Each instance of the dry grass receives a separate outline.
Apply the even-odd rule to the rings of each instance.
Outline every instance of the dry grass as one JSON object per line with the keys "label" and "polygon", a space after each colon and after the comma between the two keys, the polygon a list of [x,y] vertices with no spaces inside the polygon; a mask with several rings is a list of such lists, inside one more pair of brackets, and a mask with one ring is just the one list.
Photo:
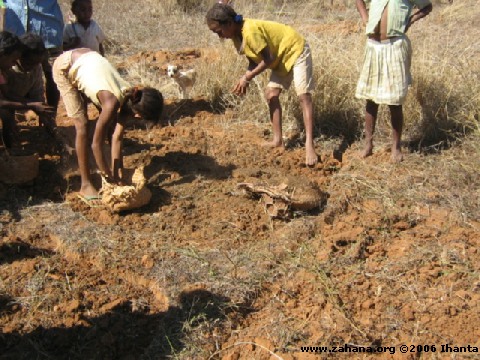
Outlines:
{"label": "dry grass", "polygon": [[[411,35],[414,49],[413,70],[415,82],[405,106],[405,140],[420,150],[448,142],[478,129],[479,80],[478,75],[478,42],[473,34],[472,40],[457,36],[459,29],[450,24],[457,19],[450,19],[448,23],[444,22],[445,13],[451,12],[450,7],[439,10],[413,29]],[[349,140],[356,139],[363,124],[362,113],[363,104],[355,100],[353,96],[359,71],[364,38],[362,32],[355,32],[341,36],[330,36],[343,30],[338,24],[332,24],[333,30],[337,27],[337,31],[322,33],[309,32],[306,36],[312,48],[317,86],[314,94],[316,126],[320,133],[335,136],[340,136]],[[260,85],[260,91],[253,85],[253,90],[239,104],[238,100],[230,100],[229,89],[246,67],[244,59],[232,59],[232,52],[225,49],[220,63],[209,64],[211,69],[220,67],[222,71],[215,77],[214,98],[223,93],[228,103],[238,104],[239,119],[267,122],[268,112],[260,104],[265,76],[254,83]],[[286,125],[293,121],[302,122],[296,99],[292,91],[283,96],[284,115]],[[385,136],[389,134],[388,113],[381,112],[380,123],[386,130],[380,126],[379,133]],[[292,24],[296,23],[295,17],[284,19],[279,16],[274,20],[282,20]],[[332,21],[324,18],[318,22],[327,22]],[[446,38],[450,46],[443,46]]]}
{"label": "dry grass", "polygon": [[[413,70],[415,81],[405,107],[405,139],[413,150],[423,150],[431,147],[446,146],[459,135],[479,131],[479,109],[478,52],[478,31],[472,26],[471,37],[462,36],[462,30],[457,26],[459,18],[466,25],[473,22],[475,12],[470,11],[469,1],[446,6],[439,2],[431,15],[410,31],[414,49]],[[177,49],[189,47],[203,48],[213,45],[222,51],[217,63],[210,60],[204,64],[199,65],[200,78],[195,89],[196,94],[208,96],[214,104],[236,108],[240,121],[250,121],[268,124],[268,111],[262,100],[266,77],[262,76],[255,81],[249,94],[242,100],[230,96],[230,89],[246,66],[245,60],[235,55],[230,42],[220,43],[205,25],[204,14],[213,1],[173,0],[158,2],[148,0],[137,6],[125,1],[110,3],[99,1],[95,3],[95,18],[107,31],[111,54],[125,54],[148,49]],[[248,16],[280,21],[293,25],[305,34],[312,48],[317,85],[314,98],[317,135],[339,136],[349,143],[358,138],[363,125],[363,104],[355,100],[353,96],[362,55],[364,39],[353,1],[347,0],[341,2],[279,1],[257,2],[238,0],[233,3],[238,12]],[[301,124],[301,115],[295,94],[290,90],[282,99],[286,127],[293,128]],[[138,64],[136,69],[130,69],[132,75],[173,94],[168,85],[155,80],[156,74],[148,71],[142,64]],[[389,130],[388,114],[382,110],[378,138],[388,137]],[[125,14],[122,21],[110,16],[113,12]],[[64,11],[68,12],[69,2],[61,1]],[[345,32],[344,23],[350,24],[350,31]],[[316,31],[312,31],[312,26],[322,26]]]}

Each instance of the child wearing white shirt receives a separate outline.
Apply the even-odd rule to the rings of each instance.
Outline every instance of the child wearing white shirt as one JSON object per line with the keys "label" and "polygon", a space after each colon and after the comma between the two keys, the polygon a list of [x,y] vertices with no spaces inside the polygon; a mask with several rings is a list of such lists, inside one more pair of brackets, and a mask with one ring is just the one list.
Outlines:
{"label": "child wearing white shirt", "polygon": [[104,57],[104,49],[102,44],[105,39],[105,36],[101,28],[92,18],[93,11],[92,0],[74,0],[71,6],[71,10],[77,20],[65,25],[63,37],[64,46],[64,50],[68,50],[76,48],[88,48],[98,52]]}

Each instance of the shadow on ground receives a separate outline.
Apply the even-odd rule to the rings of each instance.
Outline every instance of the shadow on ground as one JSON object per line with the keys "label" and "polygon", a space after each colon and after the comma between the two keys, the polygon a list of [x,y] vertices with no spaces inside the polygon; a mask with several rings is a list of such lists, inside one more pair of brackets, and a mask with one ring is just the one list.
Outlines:
{"label": "shadow on ground", "polygon": [[182,178],[175,180],[175,184],[191,182],[196,177],[200,175],[206,178],[219,180],[229,178],[236,166],[232,164],[225,166],[218,164],[213,157],[201,154],[195,154],[178,151],[166,153],[164,157],[156,156],[152,157],[149,165],[145,167],[145,176],[153,182],[167,172],[177,172]]}
{"label": "shadow on ground", "polygon": [[[126,301],[105,314],[95,318],[86,317],[81,313],[75,315],[78,325],[71,327],[60,327],[50,328],[40,327],[30,332],[22,333],[17,332],[0,334],[0,359],[125,359],[137,359],[144,354],[153,358],[165,358],[182,351],[186,347],[185,340],[186,332],[193,331],[204,323],[219,324],[225,320],[229,299],[204,290],[195,290],[182,293],[179,298],[179,306],[170,306],[165,313],[149,313],[149,309],[133,310],[130,302]],[[2,297],[0,301],[0,305],[10,300]]]}
{"label": "shadow on ground", "polygon": [[15,241],[11,242],[5,243],[0,246],[0,265],[7,263],[12,263],[24,259],[30,259],[34,258],[38,256],[49,256],[54,254],[54,252],[50,250],[38,248],[34,247],[27,243],[20,241]]}

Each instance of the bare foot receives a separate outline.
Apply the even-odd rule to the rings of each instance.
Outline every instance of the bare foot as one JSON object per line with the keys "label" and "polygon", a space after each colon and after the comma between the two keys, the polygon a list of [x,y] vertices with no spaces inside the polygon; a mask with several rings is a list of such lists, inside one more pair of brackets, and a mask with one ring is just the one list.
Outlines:
{"label": "bare foot", "polygon": [[99,195],[95,195],[89,196],[78,193],[77,192],[77,196],[79,200],[80,200],[90,207],[98,207],[102,205],[101,196]]}
{"label": "bare foot", "polygon": [[283,141],[279,140],[281,141],[272,140],[274,141],[264,142],[263,141],[262,146],[265,147],[270,148],[281,147],[283,148],[284,146]]}
{"label": "bare foot", "polygon": [[360,154],[361,158],[366,158],[372,155],[373,155],[373,146],[371,145],[366,145],[364,149]]}
{"label": "bare foot", "polygon": [[82,185],[82,186],[79,192],[82,195],[88,197],[94,197],[98,196],[98,192],[95,188],[91,183],[87,183],[89,184]]}
{"label": "bare foot", "polygon": [[391,161],[395,163],[399,163],[403,161],[403,155],[400,149],[394,149],[396,150],[392,150],[391,159]]}
{"label": "bare foot", "polygon": [[319,157],[316,153],[314,148],[312,147],[306,147],[306,153],[305,164],[308,166],[312,166],[316,165],[319,161]]}

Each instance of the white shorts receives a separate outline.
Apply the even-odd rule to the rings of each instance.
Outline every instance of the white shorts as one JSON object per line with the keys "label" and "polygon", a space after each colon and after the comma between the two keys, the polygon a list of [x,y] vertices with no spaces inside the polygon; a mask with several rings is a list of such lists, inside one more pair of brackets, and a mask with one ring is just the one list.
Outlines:
{"label": "white shorts", "polygon": [[267,87],[285,89],[289,88],[293,80],[296,92],[298,96],[304,94],[313,92],[314,88],[313,73],[313,66],[312,57],[309,45],[306,42],[302,53],[296,61],[292,70],[288,75],[280,75],[274,71],[272,71]]}

